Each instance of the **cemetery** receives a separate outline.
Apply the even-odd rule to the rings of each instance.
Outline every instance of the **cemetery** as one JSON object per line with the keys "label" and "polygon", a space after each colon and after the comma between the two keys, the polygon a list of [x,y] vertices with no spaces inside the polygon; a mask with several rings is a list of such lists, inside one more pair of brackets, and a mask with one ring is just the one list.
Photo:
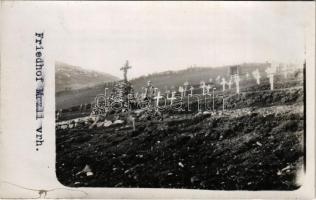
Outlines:
{"label": "cemetery", "polygon": [[303,170],[304,162],[304,68],[285,69],[270,65],[263,73],[256,69],[249,73],[243,73],[238,67],[233,66],[227,76],[206,80],[201,80],[199,84],[190,84],[190,79],[172,89],[161,90],[149,81],[142,91],[135,91],[127,78],[127,72],[131,67],[128,62],[121,69],[124,73],[124,80],[117,81],[112,89],[104,88],[104,94],[96,94],[94,102],[89,105],[80,105],[70,112],[56,111],[56,171],[58,180],[65,185],[73,187],[108,187],[175,188],[227,190],[291,190],[299,188],[298,173]]}

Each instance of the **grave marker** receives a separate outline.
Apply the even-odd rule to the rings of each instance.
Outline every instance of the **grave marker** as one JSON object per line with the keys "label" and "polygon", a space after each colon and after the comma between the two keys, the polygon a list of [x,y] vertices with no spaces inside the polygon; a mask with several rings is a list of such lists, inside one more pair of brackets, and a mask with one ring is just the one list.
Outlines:
{"label": "grave marker", "polygon": [[208,94],[210,93],[211,85],[209,83],[206,87],[207,91],[207,95]]}
{"label": "grave marker", "polygon": [[251,73],[253,74],[253,75],[256,80],[257,84],[260,85],[260,77],[261,79],[260,73],[258,69],[257,69]]}
{"label": "grave marker", "polygon": [[186,96],[187,86],[188,88],[189,83],[187,80],[184,84],[184,96]]}
{"label": "grave marker", "polygon": [[119,69],[124,72],[124,81],[127,82],[127,71],[133,67],[129,66],[129,63],[127,59],[125,66],[124,64],[124,66]]}
{"label": "grave marker", "polygon": [[228,83],[228,87],[230,91],[232,84],[232,79],[230,79]]}
{"label": "grave marker", "polygon": [[206,86],[204,81],[200,81],[202,82],[199,84],[201,84],[200,88],[202,88],[202,93],[204,97],[205,93]]}
{"label": "grave marker", "polygon": [[181,96],[182,99],[184,95],[184,88],[181,86],[180,86],[178,91],[180,92]]}
{"label": "grave marker", "polygon": [[269,77],[270,86],[270,90],[273,90],[274,88],[274,75],[276,71],[275,72],[275,68],[271,67],[270,67],[266,69],[267,76]]}
{"label": "grave marker", "polygon": [[234,74],[234,79],[236,86],[236,93],[239,94],[240,93],[240,89],[239,85],[240,79],[238,74],[236,74],[235,76]]}
{"label": "grave marker", "polygon": [[192,85],[189,90],[190,90],[190,94],[192,97],[194,88]]}
{"label": "grave marker", "polygon": [[220,83],[221,76],[218,75],[216,78],[216,82],[219,83]]}
{"label": "grave marker", "polygon": [[213,98],[212,100],[213,100],[212,104],[213,102],[213,111],[215,111],[215,103],[214,98],[215,100],[215,95],[214,90],[215,92],[216,88],[213,88],[213,96],[212,94]]}
{"label": "grave marker", "polygon": [[173,94],[170,96],[172,97],[168,99],[172,102],[171,103],[170,105],[172,105],[174,100],[176,99],[175,96],[176,92],[174,91],[170,94]]}
{"label": "grave marker", "polygon": [[157,94],[158,90],[158,88],[154,88],[154,94]]}
{"label": "grave marker", "polygon": [[246,74],[246,79],[249,80],[249,76],[250,76],[248,71]]}
{"label": "grave marker", "polygon": [[156,105],[158,108],[159,104],[159,100],[164,96],[159,95],[162,93],[159,91],[157,92],[157,96],[153,98],[156,99]]}
{"label": "grave marker", "polygon": [[287,65],[284,65],[283,68],[283,73],[286,80],[288,76],[288,70]]}
{"label": "grave marker", "polygon": [[171,98],[169,96],[171,92],[169,91],[171,90],[168,90],[164,93],[166,93],[166,97],[169,98]]}
{"label": "grave marker", "polygon": [[221,84],[223,89],[223,91],[225,91],[225,87],[227,82],[226,81],[224,77],[223,76]]}

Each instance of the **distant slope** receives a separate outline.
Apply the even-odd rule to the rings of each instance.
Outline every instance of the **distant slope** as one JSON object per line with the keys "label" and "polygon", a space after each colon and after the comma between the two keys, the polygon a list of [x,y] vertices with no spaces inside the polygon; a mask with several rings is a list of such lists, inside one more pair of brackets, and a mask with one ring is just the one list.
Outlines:
{"label": "distant slope", "polygon": [[74,66],[67,64],[59,62],[56,62],[55,66],[56,74],[55,80],[56,88],[55,88],[57,93],[58,92],[66,90],[73,90],[94,86],[103,83],[118,80],[118,78],[109,74],[95,71],[89,70],[84,69],[78,66]]}
{"label": "distant slope", "polygon": [[[177,87],[175,86],[183,85],[183,83],[187,81],[193,85],[199,84],[201,80],[202,81],[208,82],[211,77],[215,82],[217,76],[225,77],[228,81],[230,66],[223,66],[221,67],[192,67],[187,69],[176,71],[168,71],[144,76],[131,80],[131,82],[135,90],[137,91],[141,90],[142,87],[147,84],[147,81],[151,81],[153,85],[163,91],[172,87]],[[242,76],[249,72],[251,76],[252,71],[258,68],[260,72],[264,72],[264,70],[268,67],[269,63],[246,63],[240,65],[240,73]]]}
{"label": "distant slope", "polygon": [[[166,89],[171,89],[171,87],[175,87],[181,85],[186,81],[193,85],[199,84],[203,80],[206,82],[208,82],[210,78],[215,79],[218,75],[222,77],[229,77],[229,70],[230,66],[224,66],[215,68],[209,67],[199,67],[189,68],[184,70],[174,71],[168,71],[139,77],[130,81],[133,86],[134,90],[139,92],[147,83],[150,80],[154,86],[158,88],[163,91]],[[67,108],[78,105],[92,102],[97,94],[103,94],[105,86],[111,89],[113,83],[103,83],[92,87],[84,88],[79,90],[75,90],[59,92],[56,95],[56,109]],[[243,75],[249,72],[251,76],[252,71],[256,69],[263,73],[266,68],[268,67],[269,63],[246,63],[240,65],[241,74]]]}

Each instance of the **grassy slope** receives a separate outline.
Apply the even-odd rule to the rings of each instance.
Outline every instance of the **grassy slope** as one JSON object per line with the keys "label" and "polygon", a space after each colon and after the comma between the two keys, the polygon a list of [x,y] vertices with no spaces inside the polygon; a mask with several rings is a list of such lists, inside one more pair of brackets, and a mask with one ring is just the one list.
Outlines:
{"label": "grassy slope", "polygon": [[89,70],[84,69],[78,66],[74,66],[63,63],[57,62],[56,65],[55,84],[55,88],[56,92],[58,92],[66,90],[72,90],[81,88],[85,88],[89,86],[94,86],[99,84],[103,84],[106,82],[114,81],[118,80],[118,78],[109,74],[95,71]]}
{"label": "grassy slope", "polygon": [[[141,121],[136,124],[136,131],[132,130],[130,126],[120,126],[105,128],[87,129],[87,127],[65,131],[57,130],[57,157],[56,170],[58,179],[67,186],[134,187],[194,188],[203,189],[217,189],[234,190],[238,189],[257,190],[267,189],[291,190],[299,187],[295,183],[296,174],[299,166],[302,166],[303,150],[303,108],[301,94],[301,90],[293,90],[292,93],[285,93],[281,95],[277,91],[273,96],[263,94],[253,101],[273,101],[265,105],[254,103],[255,107],[247,108],[249,102],[245,101],[242,97],[235,100],[237,105],[243,107],[239,110],[226,111],[226,115],[206,115],[193,118],[189,115],[175,115],[174,118],[168,117],[163,121]],[[87,164],[91,166],[94,176],[89,177],[74,175]]]}

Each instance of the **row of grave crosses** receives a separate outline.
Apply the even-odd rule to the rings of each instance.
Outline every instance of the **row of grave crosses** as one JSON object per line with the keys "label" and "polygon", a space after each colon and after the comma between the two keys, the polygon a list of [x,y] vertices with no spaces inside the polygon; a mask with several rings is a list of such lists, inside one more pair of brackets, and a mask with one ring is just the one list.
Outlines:
{"label": "row of grave crosses", "polygon": [[[228,83],[224,77],[217,76],[215,80],[216,80],[216,82],[222,85],[222,91],[226,91],[226,85],[228,85],[228,89],[230,90],[234,82],[236,86],[236,93],[239,94],[240,92],[240,88],[239,84],[240,80],[239,74],[236,74],[232,75]],[[274,76],[276,73],[276,68],[275,66],[271,66],[266,69],[266,73],[270,83],[270,89],[273,90],[274,88]],[[186,96],[186,92],[188,91],[189,82],[187,80],[183,85],[184,87],[180,86],[178,90],[180,92],[181,96],[181,97]],[[260,73],[258,69],[257,69],[252,72],[253,77],[257,80],[256,81],[257,85],[260,85],[260,81],[261,77]],[[205,85],[205,84],[204,80],[203,82],[202,80],[201,85],[203,95],[207,94],[211,88],[211,86],[209,85]],[[120,69],[124,71],[124,79],[127,80],[126,76],[127,70],[131,68],[127,60],[125,66]],[[191,96],[193,93],[194,88],[191,86],[189,89],[190,91]],[[283,69],[285,77],[286,79],[287,77],[287,69]],[[250,77],[249,73],[247,71],[246,76],[247,81]],[[158,88],[155,88],[155,94],[157,94]],[[211,83],[213,80],[211,77],[209,80]]]}
{"label": "row of grave crosses", "polygon": [[[236,85],[236,92],[239,93],[240,91],[239,87],[239,83],[240,79],[238,74],[233,76],[232,76],[230,80],[227,82],[225,78],[223,76],[221,79],[219,75],[216,79],[216,82],[222,85],[222,91],[225,91],[226,89],[226,85],[228,85],[228,89],[230,90],[232,85],[234,81]],[[213,88],[208,84],[207,86],[206,83],[203,81],[201,81],[200,84],[201,85],[200,88],[202,88],[202,93],[203,95],[208,94],[210,89]],[[210,83],[211,81],[213,79],[210,79]]]}
{"label": "row of grave crosses", "polygon": [[[240,87],[239,85],[240,81],[240,77],[238,73],[230,76],[230,81],[229,79],[228,83],[224,77],[218,76],[215,79],[216,83],[221,84],[223,93],[226,89],[226,85],[228,85],[228,89],[231,89],[232,84],[236,84],[236,93],[239,94],[240,92]],[[145,93],[142,93],[140,97],[143,99],[148,98],[146,99],[156,100],[156,104],[158,105],[161,98],[163,98],[160,91],[152,86],[150,81],[148,81],[148,85],[145,89]],[[187,81],[182,85],[184,86],[179,86],[178,91],[181,95],[181,99],[188,95],[193,96],[194,87],[191,85],[189,89],[189,82]],[[270,85],[270,89],[273,90],[274,88],[274,75],[276,72],[275,68],[270,67],[266,69],[267,76],[269,77]],[[216,88],[211,86],[210,84],[206,85],[207,84],[203,81],[200,82],[200,87],[202,91],[203,96],[209,94],[211,89],[212,89],[214,96],[214,91]],[[127,71],[132,68],[127,60],[125,64],[121,69],[124,73],[124,81],[127,82]],[[176,99],[175,94],[176,96],[176,91],[172,91],[170,96],[170,91],[166,91],[166,96],[169,101],[173,104],[174,100]],[[257,69],[251,73],[255,79],[258,85],[260,85],[260,77],[261,79],[260,73],[258,69]],[[107,96],[107,92],[108,88],[105,88],[105,97]],[[246,79],[249,79],[249,73],[246,73]],[[138,93],[135,93],[135,98],[138,99]],[[213,82],[212,77],[208,81]],[[188,90],[191,92],[187,95]]]}
{"label": "row of grave crosses", "polygon": [[[223,77],[217,76],[216,81],[218,83],[222,85],[222,91],[226,91],[226,86],[227,84],[229,91],[234,83],[236,86],[236,93],[239,94],[240,92],[240,88],[239,84],[240,82],[240,78],[238,74],[236,74],[231,76],[230,80],[228,81]],[[190,83],[187,81],[182,85],[184,86],[179,86],[178,91],[180,94],[181,98],[182,98],[189,95],[191,96],[193,95],[194,87],[192,86],[189,87]],[[274,76],[276,72],[276,70],[274,67],[270,67],[266,69],[267,77],[269,78],[270,86],[270,90],[274,90]],[[216,89],[209,84],[207,84],[203,81],[200,82],[200,87],[202,90],[202,95],[205,95],[210,94],[210,89]],[[168,90],[167,89],[166,94],[167,99],[171,101],[171,104],[175,99],[176,91],[172,91]],[[252,72],[253,77],[257,80],[256,81],[257,85],[260,85],[260,81],[261,77],[260,73],[258,69],[257,69]],[[158,88],[154,88],[154,99],[158,100],[162,97],[160,92]],[[145,99],[145,93],[142,93],[140,97]],[[135,93],[135,98],[139,98],[139,94]],[[108,88],[105,88],[105,95],[106,97],[107,93]],[[248,79],[250,75],[247,72],[246,77]],[[213,78],[210,78],[209,82],[212,82]]]}
{"label": "row of grave crosses", "polygon": [[[236,74],[231,76],[230,80],[227,82],[225,78],[223,76],[220,80],[220,76],[217,76],[216,81],[216,82],[221,84],[222,86],[222,91],[226,91],[226,85],[228,85],[228,87],[229,91],[234,83],[236,86],[236,93],[239,94],[240,92],[240,78],[239,74]],[[265,71],[269,80],[270,86],[270,90],[274,90],[274,76],[276,73],[276,68],[272,67],[268,67]],[[186,92],[189,91],[191,96],[193,95],[193,91],[194,89],[192,85],[188,90],[189,83],[187,81],[184,83],[184,87],[180,86],[178,91],[180,92],[181,98],[185,96],[186,96]],[[200,87],[202,90],[202,94],[204,95],[209,94],[212,87],[210,84],[206,85],[207,84],[203,81],[200,82]],[[260,85],[260,81],[261,77],[260,73],[258,69],[257,69],[252,72],[253,77],[257,80],[256,81],[257,85]],[[249,79],[250,77],[249,73],[246,73],[246,78]],[[172,97],[170,98],[173,98],[176,92],[172,92]],[[169,97],[170,91],[167,91],[167,97]],[[210,78],[210,82],[212,82],[212,78]]]}

